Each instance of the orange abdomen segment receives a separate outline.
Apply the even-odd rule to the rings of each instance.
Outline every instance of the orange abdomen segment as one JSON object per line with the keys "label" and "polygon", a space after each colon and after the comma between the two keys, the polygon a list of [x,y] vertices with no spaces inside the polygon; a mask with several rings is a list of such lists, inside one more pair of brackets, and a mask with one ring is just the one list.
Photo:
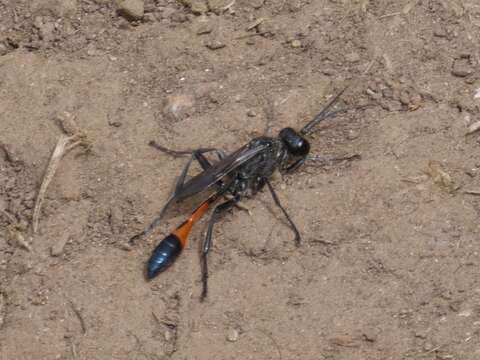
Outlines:
{"label": "orange abdomen segment", "polygon": [[188,237],[194,224],[199,220],[204,213],[208,210],[209,204],[208,202],[204,202],[193,212],[189,219],[179,226],[173,233],[179,240],[181,244],[182,248],[184,248],[187,242]]}

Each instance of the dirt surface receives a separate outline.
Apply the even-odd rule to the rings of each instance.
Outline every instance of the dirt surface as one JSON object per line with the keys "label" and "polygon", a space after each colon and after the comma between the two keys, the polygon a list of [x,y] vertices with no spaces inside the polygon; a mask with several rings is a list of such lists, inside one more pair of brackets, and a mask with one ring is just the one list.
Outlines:
{"label": "dirt surface", "polygon": [[[0,0],[0,359],[6,359],[384,359],[480,359],[480,245],[479,240],[480,188],[479,132],[468,133],[480,119],[480,6],[476,0],[375,1],[371,0],[271,0],[147,1],[127,0],[123,12],[110,0]],[[252,213],[235,210],[216,228],[210,261],[210,292],[206,303],[200,303],[199,245],[206,223],[197,226],[186,250],[170,270],[149,283],[144,278],[144,265],[155,245],[199,202],[195,198],[172,210],[155,233],[129,250],[127,240],[149,223],[164,203],[185,159],[173,159],[148,146],[150,139],[176,149],[213,146],[231,151],[265,130],[267,103],[274,103],[274,132],[286,126],[300,127],[320,110],[329,97],[348,84],[342,106],[373,104],[369,109],[352,111],[320,125],[311,140],[313,153],[334,156],[359,153],[362,160],[306,166],[292,176],[276,177],[272,183],[303,234],[303,245],[296,249],[292,234],[267,192],[243,203]],[[65,154],[47,191],[36,236],[31,233],[33,206],[52,152],[62,132],[57,119],[73,117],[78,131],[84,134],[90,147],[78,147]]]}

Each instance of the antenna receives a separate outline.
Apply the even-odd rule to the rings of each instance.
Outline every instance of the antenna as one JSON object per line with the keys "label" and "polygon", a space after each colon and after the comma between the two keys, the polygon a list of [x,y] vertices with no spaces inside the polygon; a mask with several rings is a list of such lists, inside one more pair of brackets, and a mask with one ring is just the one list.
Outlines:
{"label": "antenna", "polygon": [[326,119],[334,116],[342,112],[348,111],[350,108],[339,109],[339,110],[328,112],[339,100],[343,93],[347,90],[348,86],[344,88],[328,102],[326,106],[307,124],[301,129],[300,134],[305,135],[309,134],[317,124]]}

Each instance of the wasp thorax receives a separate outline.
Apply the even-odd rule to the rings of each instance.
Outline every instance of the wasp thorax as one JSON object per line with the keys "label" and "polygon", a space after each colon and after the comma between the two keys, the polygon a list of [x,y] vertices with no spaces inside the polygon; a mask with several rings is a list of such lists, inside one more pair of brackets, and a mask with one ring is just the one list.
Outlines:
{"label": "wasp thorax", "polygon": [[290,154],[296,156],[306,156],[310,150],[310,146],[309,142],[293,129],[291,128],[285,128],[280,131],[279,135],[280,139],[282,139],[286,146]]}

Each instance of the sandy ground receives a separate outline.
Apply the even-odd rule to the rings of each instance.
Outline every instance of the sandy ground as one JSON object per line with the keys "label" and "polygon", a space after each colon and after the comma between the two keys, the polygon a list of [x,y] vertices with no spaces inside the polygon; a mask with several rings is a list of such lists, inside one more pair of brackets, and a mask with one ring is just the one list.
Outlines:
{"label": "sandy ground", "polygon": [[[471,360],[480,358],[480,245],[479,240],[480,186],[479,133],[467,134],[480,119],[480,6],[476,0],[334,0],[284,0],[190,1],[146,0],[143,19],[127,19],[110,0],[0,0],[0,359],[220,359],[414,359]],[[361,154],[361,160],[305,167],[294,175],[274,178],[273,183],[304,237],[301,248],[294,247],[293,235],[266,192],[244,203],[252,212],[234,210],[217,226],[210,261],[210,293],[207,301],[199,304],[200,287],[199,247],[206,223],[198,225],[186,250],[171,269],[151,282],[144,281],[143,267],[155,245],[199,202],[195,198],[172,210],[155,233],[129,250],[125,245],[129,237],[141,230],[161,208],[185,159],[173,159],[147,146],[150,139],[176,149],[213,146],[232,151],[263,131],[266,121],[265,106],[274,102],[274,131],[286,126],[299,128],[317,113],[330,96],[346,85],[350,86],[343,98],[344,105],[374,104],[369,109],[353,111],[321,125],[311,138],[312,153],[326,155]],[[91,147],[76,147],[65,155],[46,194],[36,236],[31,235],[32,210],[51,154],[62,133],[57,120],[64,117],[67,111]],[[19,240],[23,238],[32,251],[26,250]]]}

